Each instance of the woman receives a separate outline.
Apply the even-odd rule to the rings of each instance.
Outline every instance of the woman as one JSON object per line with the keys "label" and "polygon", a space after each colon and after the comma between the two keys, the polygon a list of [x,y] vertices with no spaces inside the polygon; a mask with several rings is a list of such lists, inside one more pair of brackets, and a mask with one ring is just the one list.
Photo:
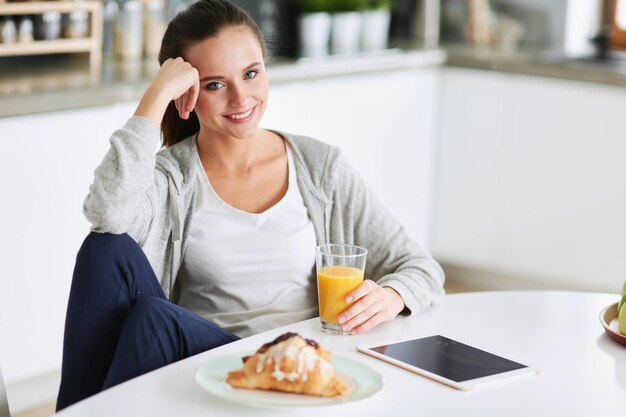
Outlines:
{"label": "woman", "polygon": [[[268,100],[264,39],[257,26],[245,12],[225,0],[201,0],[171,21],[162,41],[159,72],[144,94],[133,117],[111,137],[111,148],[95,173],[95,178],[83,209],[93,228],[78,254],[67,313],[61,387],[57,406],[58,410],[116,384],[162,366],[254,333],[317,316],[314,246],[323,243],[356,243],[369,249],[365,282],[346,298],[354,303],[339,317],[343,328],[357,334],[393,318],[402,311],[415,314],[431,306],[442,293],[443,273],[434,259],[408,238],[400,225],[385,210],[335,148],[309,138],[258,128]],[[165,149],[154,155],[160,135],[160,125]]]}

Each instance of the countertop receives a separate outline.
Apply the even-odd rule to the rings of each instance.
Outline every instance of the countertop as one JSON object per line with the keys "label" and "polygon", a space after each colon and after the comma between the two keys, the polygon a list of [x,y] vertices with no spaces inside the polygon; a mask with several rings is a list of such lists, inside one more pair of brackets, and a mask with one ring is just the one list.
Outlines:
{"label": "countertop", "polygon": [[[600,63],[592,60],[571,58],[556,53],[524,50],[512,51],[463,45],[444,45],[438,49],[423,49],[414,47],[394,48],[379,52],[346,56],[331,56],[315,59],[275,60],[267,65],[270,83],[274,84],[383,71],[440,66],[458,67],[563,79],[626,87],[626,55],[622,60]],[[105,61],[101,67],[90,68],[86,60],[71,56],[28,57],[12,61],[0,60],[0,117],[15,116],[137,101],[158,69],[156,58],[142,61]]]}
{"label": "countertop", "polygon": [[[362,334],[351,336],[334,336],[321,333],[319,319],[315,318],[268,331],[227,344],[166,366],[102,392],[63,410],[57,417],[67,417],[131,415],[139,417],[178,416],[192,417],[221,416],[276,417],[413,416],[417,415],[478,417],[489,416],[526,417],[551,417],[557,415],[578,417],[619,415],[626,407],[626,349],[605,335],[597,316],[605,306],[616,302],[619,297],[613,294],[548,291],[498,291],[445,295],[441,304],[421,314],[399,317]],[[334,367],[355,380],[355,389],[338,403],[324,406],[312,398],[285,397],[280,394],[225,389],[223,380],[228,371],[240,366],[240,357],[287,332],[293,332],[314,340],[332,351]],[[520,375],[465,391],[459,391],[357,351],[356,346],[373,346],[431,336],[437,334],[530,366],[537,374]],[[459,360],[445,358],[453,363]]]}
{"label": "countertop", "polygon": [[[73,56],[63,57],[47,57],[47,61],[28,59],[18,60],[11,64],[3,64],[0,60],[0,117],[16,116],[112,104],[139,100],[141,96],[158,69],[156,58],[150,60],[121,62],[117,61],[105,61],[101,68],[90,68],[85,60]],[[332,56],[314,59],[308,58],[293,60],[276,60],[267,64],[267,73],[271,84],[294,82],[307,80],[393,70],[440,66],[446,61],[446,53],[440,49],[414,49],[410,50],[395,48],[379,52],[346,56]]]}
{"label": "countertop", "polygon": [[624,53],[614,52],[612,56],[616,59],[601,62],[590,56],[576,57],[569,57],[557,51],[535,50],[516,50],[510,51],[487,47],[476,47],[464,45],[446,45],[442,47],[447,53],[446,66],[469,68],[502,72],[555,78],[620,86],[626,88],[626,57]]}

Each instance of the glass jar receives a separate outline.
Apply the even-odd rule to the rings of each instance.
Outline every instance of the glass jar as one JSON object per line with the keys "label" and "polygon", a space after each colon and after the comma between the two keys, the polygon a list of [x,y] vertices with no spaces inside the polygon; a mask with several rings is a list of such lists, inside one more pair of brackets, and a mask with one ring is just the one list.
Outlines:
{"label": "glass jar", "polygon": [[116,0],[104,0],[103,5],[103,26],[102,51],[104,56],[109,56],[113,55],[114,43],[114,25],[117,18],[118,8],[118,4]]}
{"label": "glass jar", "polygon": [[118,4],[119,9],[115,20],[114,29],[114,55],[120,58],[135,59],[141,58],[143,51],[143,20],[142,3],[136,0],[127,0]]}
{"label": "glass jar", "polygon": [[144,3],[144,52],[147,57],[154,57],[158,55],[160,48],[163,35],[164,35],[167,24],[165,13],[165,4],[164,0],[149,0]]}
{"label": "glass jar", "polygon": [[35,15],[34,22],[34,32],[36,40],[52,40],[60,38],[61,32],[61,12],[51,11],[53,12],[46,12],[41,14]]}
{"label": "glass jar", "polygon": [[87,11],[81,10],[77,10],[63,15],[62,23],[63,35],[64,38],[83,38],[87,36],[89,31],[89,15]]}
{"label": "glass jar", "polygon": [[17,39],[16,37],[17,42],[33,42],[33,34],[34,30],[33,21],[30,16],[21,16],[17,21]]}
{"label": "glass jar", "polygon": [[5,18],[0,21],[0,43],[10,44],[16,42],[16,36],[17,32],[15,22],[10,18]]}

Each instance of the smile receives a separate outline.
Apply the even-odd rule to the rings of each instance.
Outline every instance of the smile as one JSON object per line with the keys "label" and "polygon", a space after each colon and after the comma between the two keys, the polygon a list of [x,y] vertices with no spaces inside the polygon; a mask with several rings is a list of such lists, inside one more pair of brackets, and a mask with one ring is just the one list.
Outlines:
{"label": "smile", "polygon": [[242,113],[227,115],[225,117],[232,120],[235,120],[239,121],[244,120],[250,117],[253,111],[256,107],[256,105],[248,110]]}

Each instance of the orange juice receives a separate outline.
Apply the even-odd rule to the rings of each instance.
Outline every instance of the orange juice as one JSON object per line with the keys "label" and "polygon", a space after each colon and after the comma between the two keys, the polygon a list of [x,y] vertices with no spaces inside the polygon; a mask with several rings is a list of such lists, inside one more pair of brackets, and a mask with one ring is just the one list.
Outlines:
{"label": "orange juice", "polygon": [[363,271],[357,268],[342,266],[326,266],[320,268],[318,272],[318,292],[320,312],[320,317],[323,322],[337,324],[339,314],[351,304],[345,302],[345,297],[362,283],[364,275]]}

